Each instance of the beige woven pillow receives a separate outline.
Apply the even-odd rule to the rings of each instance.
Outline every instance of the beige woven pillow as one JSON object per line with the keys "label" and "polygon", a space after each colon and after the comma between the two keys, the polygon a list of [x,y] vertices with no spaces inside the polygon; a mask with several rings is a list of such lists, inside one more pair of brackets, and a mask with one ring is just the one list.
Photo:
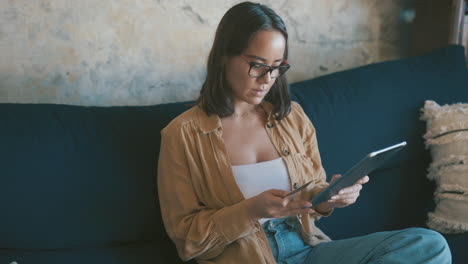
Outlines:
{"label": "beige woven pillow", "polygon": [[427,131],[424,137],[426,141],[426,147],[430,149],[432,161],[428,169],[428,178],[435,181],[437,186],[434,196],[436,207],[434,211],[429,213],[427,224],[430,228],[443,233],[460,233],[468,231],[468,104],[456,104],[440,106],[436,102],[427,100],[422,111],[421,119],[427,122]]}

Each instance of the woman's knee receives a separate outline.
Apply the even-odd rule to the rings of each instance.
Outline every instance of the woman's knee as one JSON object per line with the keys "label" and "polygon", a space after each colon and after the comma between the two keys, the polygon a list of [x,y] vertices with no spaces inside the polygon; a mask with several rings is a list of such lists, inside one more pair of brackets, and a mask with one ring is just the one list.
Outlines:
{"label": "woman's knee", "polygon": [[403,234],[409,234],[418,235],[431,238],[432,239],[437,240],[441,240],[445,241],[445,239],[440,233],[433,230],[428,229],[424,228],[414,227],[413,228],[409,228],[401,230]]}
{"label": "woman's knee", "polygon": [[447,242],[443,235],[435,231],[429,229],[423,228],[407,228],[409,229],[404,229],[401,234],[404,236],[412,236],[416,237],[421,238],[421,239],[423,243],[431,245],[431,247],[435,248],[439,248],[445,250],[449,250],[449,247]]}

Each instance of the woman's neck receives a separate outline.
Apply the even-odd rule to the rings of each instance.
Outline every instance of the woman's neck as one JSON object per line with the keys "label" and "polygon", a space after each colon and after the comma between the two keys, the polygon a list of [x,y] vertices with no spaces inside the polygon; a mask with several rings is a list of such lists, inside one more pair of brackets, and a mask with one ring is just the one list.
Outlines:
{"label": "woman's neck", "polygon": [[237,119],[240,118],[245,118],[249,117],[256,116],[263,111],[260,105],[253,105],[245,103],[234,104],[234,113],[233,111],[232,117]]}

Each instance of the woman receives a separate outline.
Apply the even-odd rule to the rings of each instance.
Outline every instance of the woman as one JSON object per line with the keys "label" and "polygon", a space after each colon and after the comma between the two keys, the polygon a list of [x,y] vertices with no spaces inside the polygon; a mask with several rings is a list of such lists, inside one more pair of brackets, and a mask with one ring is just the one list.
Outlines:
{"label": "woman", "polygon": [[[369,179],[366,175],[354,185],[344,189],[330,200],[311,208],[310,200],[328,185],[321,162],[314,127],[299,105],[291,102],[284,73],[288,70],[288,36],[284,23],[274,11],[263,5],[245,2],[232,7],[223,17],[218,27],[212,49],[209,56],[207,76],[196,106],[177,117],[163,131],[158,173],[159,198],[165,227],[183,260],[195,259],[200,263],[362,263],[370,262],[389,263],[450,263],[450,253],[445,240],[436,232],[418,228],[372,234],[362,237],[333,241],[314,225],[320,217],[330,215],[334,208],[345,207],[355,202],[362,187]],[[285,197],[288,192],[310,181],[311,185],[294,195]]]}

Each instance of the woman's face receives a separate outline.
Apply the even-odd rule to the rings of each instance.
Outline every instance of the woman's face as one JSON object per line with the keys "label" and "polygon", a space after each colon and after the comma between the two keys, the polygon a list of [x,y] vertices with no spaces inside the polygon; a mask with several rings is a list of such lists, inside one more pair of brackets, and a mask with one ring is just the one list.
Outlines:
{"label": "woman's face", "polygon": [[282,63],[286,45],[285,39],[280,31],[272,30],[260,31],[256,33],[243,53],[243,56],[235,56],[229,58],[226,67],[226,77],[233,91],[234,99],[234,103],[239,103],[243,102],[255,105],[260,104],[274,83],[276,79],[271,77],[270,72],[261,77],[253,78],[249,76],[249,70],[250,66],[248,61],[266,64],[272,67],[278,66]]}

